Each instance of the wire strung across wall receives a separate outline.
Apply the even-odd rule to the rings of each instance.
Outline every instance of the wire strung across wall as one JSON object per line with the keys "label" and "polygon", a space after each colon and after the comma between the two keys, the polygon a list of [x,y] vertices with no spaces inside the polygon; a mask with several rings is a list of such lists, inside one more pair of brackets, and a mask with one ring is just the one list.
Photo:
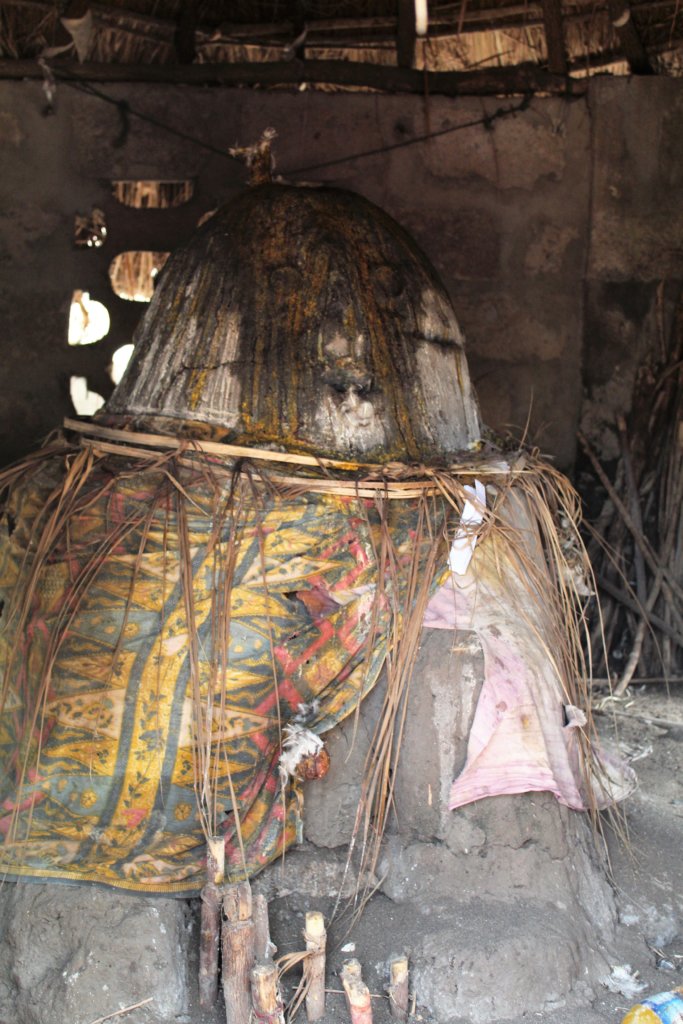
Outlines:
{"label": "wire strung across wall", "polygon": [[524,111],[530,104],[530,95],[525,95],[519,103],[508,106],[501,106],[491,113],[471,121],[414,136],[411,138],[356,153],[306,166],[291,169],[286,173],[293,174],[299,174],[319,170],[365,158],[386,153],[413,145],[469,128],[482,126],[492,131],[494,123],[497,119]]}
{"label": "wire strung across wall", "polygon": [[[470,128],[481,127],[492,130],[495,122],[503,117],[512,116],[528,108],[531,98],[531,94],[527,94],[517,103],[501,107],[476,119],[428,132],[395,142],[315,163],[293,168],[285,168],[282,173],[286,175],[298,175],[364,159],[404,148]],[[118,108],[121,119],[121,129],[113,144],[118,148],[125,143],[129,129],[129,118],[135,118],[186,141],[204,150],[233,161],[239,158],[203,139],[186,132],[154,116],[134,108],[125,100],[116,99],[86,81],[73,77],[61,69],[52,66],[48,69],[54,78],[70,87]]]}

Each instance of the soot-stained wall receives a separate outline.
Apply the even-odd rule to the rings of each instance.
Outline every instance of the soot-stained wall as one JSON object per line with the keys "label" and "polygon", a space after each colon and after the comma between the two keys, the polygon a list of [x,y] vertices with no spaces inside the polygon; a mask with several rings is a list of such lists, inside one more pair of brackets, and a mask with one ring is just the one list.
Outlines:
{"label": "soot-stained wall", "polygon": [[[625,411],[636,361],[653,338],[683,275],[683,132],[683,83],[675,80],[594,79],[584,99],[539,98],[512,114],[493,116],[502,109],[521,107],[519,100],[396,96],[160,86],[101,86],[101,91],[126,107],[59,85],[52,114],[38,81],[0,83],[0,436],[0,464],[26,452],[70,413],[69,378],[73,373],[87,377],[90,388],[106,396],[112,387],[105,369],[115,348],[129,340],[142,306],[112,296],[106,270],[117,252],[132,249],[168,250],[188,236],[200,215],[244,187],[244,167],[212,150],[254,142],[266,127],[275,127],[277,168],[287,180],[331,183],[359,191],[383,207],[414,234],[445,280],[466,336],[470,366],[485,420],[496,429],[525,430],[565,468],[572,462],[579,419],[591,432],[608,431],[615,413]],[[190,204],[170,211],[137,211],[119,205],[111,196],[112,179],[194,179],[196,192]],[[113,322],[108,336],[93,346],[68,347],[67,320],[72,291],[78,287],[108,305]],[[73,245],[74,217],[95,207],[106,211],[109,234],[103,248],[78,250]],[[205,142],[207,149],[138,118],[138,111]]]}

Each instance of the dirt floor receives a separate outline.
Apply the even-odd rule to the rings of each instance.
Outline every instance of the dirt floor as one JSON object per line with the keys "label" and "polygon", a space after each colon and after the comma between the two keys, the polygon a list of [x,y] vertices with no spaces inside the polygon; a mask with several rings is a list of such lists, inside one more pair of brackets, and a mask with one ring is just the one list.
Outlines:
{"label": "dirt floor", "polygon": [[[607,703],[599,718],[600,733],[614,742],[639,775],[639,787],[626,806],[628,848],[613,834],[607,834],[618,912],[617,934],[609,950],[609,970],[605,970],[605,985],[598,986],[597,997],[590,1004],[567,1006],[544,1012],[529,1011],[513,1018],[500,1018],[500,1024],[618,1024],[628,1009],[642,997],[683,985],[683,692],[680,688],[669,695],[662,686],[639,687],[627,700]],[[366,981],[373,995],[374,1024],[387,1024],[391,1019],[384,989],[387,956],[410,946],[412,921],[385,896],[375,896],[371,909],[348,936],[340,926],[330,933],[331,953],[328,962],[328,1003],[324,1024],[349,1021],[337,973],[344,959],[355,955],[361,960]],[[273,935],[282,954],[301,948],[304,909],[298,895],[284,892],[270,903]],[[534,956],[526,965],[530,986],[536,974],[553,971],[552,934],[548,935],[548,957]],[[491,965],[490,987],[495,989],[508,967],[503,956]],[[202,1019],[193,1017],[193,1024],[213,1024],[224,1019],[222,1006]],[[436,1020],[418,1002],[413,1013],[417,1023]],[[315,906],[327,914],[333,906],[318,900]],[[468,1024],[468,1017],[458,1017],[448,1024]],[[583,955],[590,960],[594,952],[586,948]],[[287,986],[290,997],[296,978]],[[503,917],[500,928],[510,926]],[[302,1009],[299,1020],[306,1020]]]}
{"label": "dirt floor", "polygon": [[[625,806],[630,845],[628,849],[613,836],[608,841],[619,915],[619,922],[614,949],[614,967],[627,967],[643,986],[642,997],[683,985],[683,689],[679,686],[668,694],[664,686],[650,685],[636,688],[628,699],[607,704],[599,719],[601,734],[616,740],[617,746],[637,772],[640,786]],[[620,1021],[626,1009],[639,1001],[640,995],[606,990],[589,1012],[533,1016],[542,1024],[595,1024],[599,1021]]]}
{"label": "dirt floor", "polygon": [[[599,719],[600,734],[612,740],[638,773],[639,786],[625,806],[628,835],[628,848],[613,834],[607,836],[618,908],[619,920],[613,951],[614,984],[628,990],[628,979],[643,986],[642,993],[605,990],[590,1009],[536,1013],[515,1019],[515,1023],[532,1020],[542,1024],[597,1024],[601,1022],[619,1022],[630,1007],[649,995],[683,985],[683,692],[680,687],[668,695],[664,686],[639,686],[627,700],[607,703]],[[543,970],[543,964],[530,964],[530,971]]]}
{"label": "dirt floor", "polygon": [[[433,838],[417,844],[420,857],[399,861],[398,882],[375,895],[350,935],[343,920],[334,924],[329,936],[327,1024],[349,1024],[338,974],[345,958],[357,956],[373,998],[374,1024],[389,1024],[391,1019],[385,990],[388,956],[413,950],[416,999],[410,1024],[619,1024],[628,1008],[642,998],[683,984],[683,688],[668,696],[662,687],[638,688],[627,700],[607,704],[600,714],[600,734],[614,742],[639,775],[639,787],[627,802],[628,845],[608,834],[612,889],[597,866],[585,819],[560,808],[548,793],[496,799],[510,802],[495,808],[488,800],[472,806],[487,840],[454,861],[443,841]],[[211,1013],[200,1012],[197,998],[199,901],[142,898],[95,887],[34,884],[0,887],[0,1024],[93,1024],[111,1020],[125,1024],[226,1024],[222,995]],[[318,909],[330,919],[336,891],[350,892],[350,879],[344,880],[345,847],[316,848],[309,843],[289,853],[285,872],[276,864],[254,879],[254,891],[267,895],[278,956],[301,949],[305,910]],[[292,997],[296,971],[287,976],[286,995]],[[459,812],[458,828],[467,826],[467,813]],[[438,1016],[424,1007],[441,1005]],[[566,842],[579,844],[570,855]]]}

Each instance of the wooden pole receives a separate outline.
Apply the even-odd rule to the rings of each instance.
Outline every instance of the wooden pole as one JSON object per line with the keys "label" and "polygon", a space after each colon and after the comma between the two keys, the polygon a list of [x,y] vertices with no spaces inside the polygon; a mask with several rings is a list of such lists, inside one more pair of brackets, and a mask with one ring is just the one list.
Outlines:
{"label": "wooden pole", "polygon": [[318,1021],[325,1014],[325,975],[326,953],[326,932],[324,920],[322,913],[315,911],[306,913],[304,937],[309,955],[304,962],[304,977],[307,989],[305,1001],[307,1017],[310,1022]]}
{"label": "wooden pole", "polygon": [[176,59],[181,64],[190,64],[196,59],[196,42],[197,16],[196,5],[188,0],[184,0],[176,19],[176,28],[174,34],[174,46]]}
{"label": "wooden pole", "polygon": [[215,1005],[218,991],[218,962],[220,938],[221,908],[221,886],[224,880],[224,837],[211,837],[207,844],[207,858],[206,867],[207,883],[201,892],[200,948],[199,953],[199,996],[200,1006],[204,1009],[209,1009]]}
{"label": "wooden pole", "polygon": [[[526,94],[538,91],[576,96],[586,94],[588,86],[584,79],[571,79],[553,74],[531,63],[501,68],[482,68],[468,71],[424,73],[420,70],[345,61],[294,61],[288,62],[270,62],[173,65],[93,63],[89,62],[53,64],[52,68],[58,81],[120,82],[166,82],[174,84],[253,85],[299,85],[304,82],[362,86],[392,92],[424,94],[426,87],[430,95],[477,95]],[[42,71],[35,60],[1,58],[0,63],[0,79],[42,78]]]}
{"label": "wooden pole", "polygon": [[220,936],[221,902],[221,890],[216,886],[209,883],[202,888],[201,895],[200,942],[199,959],[199,1002],[202,1009],[209,1009],[215,1005],[218,991],[218,960]]}
{"label": "wooden pole", "polygon": [[[624,523],[631,533],[635,542],[641,549],[645,560],[652,572],[656,576],[661,565],[656,554],[647,538],[639,531],[630,514],[600,463],[590,443],[582,432],[578,430],[577,437],[592,465],[599,479]],[[678,597],[683,598],[683,588],[667,572],[667,578]]]}
{"label": "wooden pole", "polygon": [[254,961],[254,925],[252,917],[252,906],[251,891],[248,881],[224,887],[223,908],[225,917],[222,933],[222,972],[227,1024],[249,1024],[251,1013],[251,995],[250,976]]}
{"label": "wooden pole", "polygon": [[415,43],[416,39],[415,10],[414,0],[398,0],[396,45],[398,66],[402,68],[412,68],[414,64]]}
{"label": "wooden pole", "polygon": [[264,895],[260,894],[253,898],[253,906],[252,915],[254,923],[254,948],[256,960],[271,960],[277,948],[270,938],[268,904]]}
{"label": "wooden pole", "polygon": [[372,1024],[372,1010],[370,993],[368,988],[362,981],[361,965],[358,960],[352,959],[344,962],[340,977],[345,994],[351,1021],[351,1024]]}
{"label": "wooden pole", "polygon": [[284,1024],[284,1008],[278,984],[278,973],[276,965],[269,959],[256,962],[251,971],[251,990],[254,1013],[259,1024]]}
{"label": "wooden pole", "polygon": [[405,1022],[408,1016],[409,986],[409,972],[408,959],[406,955],[391,957],[389,962],[390,976],[390,982],[387,988],[389,997],[391,1014],[394,1019]]}
{"label": "wooden pole", "polygon": [[[640,494],[632,460],[627,425],[624,417],[618,414],[616,419],[625,478],[629,502],[629,510],[638,531],[644,534]],[[659,571],[654,580],[651,593],[648,593],[647,576],[643,554],[639,546],[634,543],[633,555],[638,603],[643,607],[646,613],[650,612],[655,606],[661,587],[663,576],[663,570]],[[648,624],[645,617],[641,616],[636,627],[632,649],[621,676],[613,692],[613,696],[621,696],[627,688],[634,674],[641,656],[646,631]]]}
{"label": "wooden pole", "polygon": [[542,0],[544,28],[546,39],[548,63],[548,69],[550,73],[558,75],[565,75],[569,72],[564,38],[564,31],[562,17],[561,0]]}
{"label": "wooden pole", "polygon": [[640,75],[651,75],[655,72],[641,38],[632,18],[630,5],[628,0],[608,0],[608,9],[611,20],[632,73]]}
{"label": "wooden pole", "polygon": [[683,647],[683,635],[672,627],[663,619],[652,612],[647,612],[631,597],[600,574],[597,578],[598,587],[633,612],[644,617],[651,626],[659,630],[672,639],[679,647]]}

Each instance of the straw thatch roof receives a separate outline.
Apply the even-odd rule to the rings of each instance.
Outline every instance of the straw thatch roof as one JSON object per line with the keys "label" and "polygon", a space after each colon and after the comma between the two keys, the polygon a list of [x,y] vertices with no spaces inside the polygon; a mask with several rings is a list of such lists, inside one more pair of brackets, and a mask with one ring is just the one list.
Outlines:
{"label": "straw thatch roof", "polygon": [[[683,49],[683,7],[678,0],[470,0],[429,2],[427,35],[416,37],[414,0],[245,0],[188,3],[183,0],[121,0],[90,4],[85,0],[4,0],[0,8],[0,74],[12,76],[12,62],[23,65],[42,56],[59,62],[108,67],[101,75],[112,77],[114,66],[125,65],[127,73],[136,79],[143,73],[155,80],[209,80],[213,68],[232,66],[231,81],[237,81],[235,67],[271,65],[267,82],[276,85],[275,66],[285,68],[282,81],[294,81],[297,75],[286,64],[319,68],[313,78],[341,85],[364,85],[362,71],[349,72],[349,64],[374,67],[368,86],[396,88],[398,69],[427,69],[433,72],[465,72],[524,67],[579,77],[599,71],[679,74]],[[325,70],[336,63],[336,74]],[[122,66],[117,77],[126,77]],[[347,76],[338,72],[344,64]]]}

